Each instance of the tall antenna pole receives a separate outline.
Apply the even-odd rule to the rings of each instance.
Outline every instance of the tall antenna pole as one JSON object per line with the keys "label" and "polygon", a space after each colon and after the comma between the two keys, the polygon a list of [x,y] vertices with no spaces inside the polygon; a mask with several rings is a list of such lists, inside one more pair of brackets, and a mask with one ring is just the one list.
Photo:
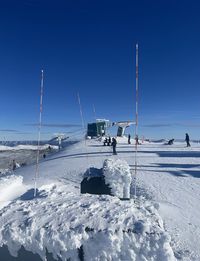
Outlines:
{"label": "tall antenna pole", "polygon": [[96,121],[96,112],[94,104],[93,105],[93,109],[95,121]]}
{"label": "tall antenna pole", "polygon": [[39,150],[41,135],[42,116],[43,96],[43,70],[41,70],[41,78],[40,95],[40,110],[39,117],[38,134],[38,142],[37,146],[38,146],[37,150],[36,167],[35,178],[34,193],[34,197],[36,197],[37,191],[37,181],[39,174]]}
{"label": "tall antenna pole", "polygon": [[79,93],[77,93],[77,96],[79,105],[81,118],[83,130],[85,130],[85,126],[84,122],[82,109],[81,104]]}
{"label": "tall antenna pole", "polygon": [[[87,158],[87,164],[89,168],[89,164],[88,153],[86,140],[85,125],[83,115],[81,103],[80,97],[78,92],[77,94],[78,100],[80,111],[81,118],[83,130],[85,134],[85,138],[84,136],[85,142],[85,147]],[[90,172],[90,167],[89,169],[89,174]]]}
{"label": "tall antenna pole", "polygon": [[135,199],[136,197],[136,186],[137,170],[137,160],[138,144],[138,42],[136,45],[136,106],[135,104],[136,108],[136,112],[135,119],[136,117],[135,124],[135,184],[134,193]]}

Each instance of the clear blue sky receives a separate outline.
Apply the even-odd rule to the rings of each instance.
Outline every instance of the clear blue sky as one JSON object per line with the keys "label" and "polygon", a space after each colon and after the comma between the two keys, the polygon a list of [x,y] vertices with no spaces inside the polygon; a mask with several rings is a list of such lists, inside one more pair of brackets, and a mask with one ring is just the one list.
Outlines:
{"label": "clear blue sky", "polygon": [[[5,0],[0,2],[0,78],[1,92],[0,113],[1,125],[0,138],[10,139],[35,138],[35,133],[31,136],[28,132],[36,132],[36,127],[25,125],[38,122],[39,114],[40,69],[44,68],[44,108],[43,123],[76,124],[81,124],[76,92],[80,93],[85,121],[90,122],[94,120],[93,103],[95,106],[98,118],[106,118],[112,121],[134,119],[135,107],[135,43],[139,42],[139,133],[148,137],[184,138],[185,132],[189,132],[191,138],[200,138],[200,14],[200,1],[173,0],[163,1],[157,0],[153,1],[145,0],[135,1],[119,0],[59,0],[55,1],[39,0]],[[58,131],[70,131],[74,129],[58,128],[43,128],[44,136]]]}

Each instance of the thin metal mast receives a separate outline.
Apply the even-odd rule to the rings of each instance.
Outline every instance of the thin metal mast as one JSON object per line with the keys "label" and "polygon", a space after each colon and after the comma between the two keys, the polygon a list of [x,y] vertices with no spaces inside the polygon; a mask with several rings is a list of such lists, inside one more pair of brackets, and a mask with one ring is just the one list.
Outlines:
{"label": "thin metal mast", "polygon": [[138,144],[138,42],[136,45],[136,101],[135,106],[136,106],[135,110],[136,108],[136,112],[135,119],[136,117],[135,128],[135,182],[134,195],[136,198],[136,187],[137,171],[137,160]]}
{"label": "thin metal mast", "polygon": [[81,104],[79,93],[77,93],[77,95],[79,106],[81,118],[83,130],[85,131],[85,126],[84,122],[82,109]]}
{"label": "thin metal mast", "polygon": [[95,121],[96,121],[97,117],[96,119],[96,114],[95,105],[93,103],[93,109]]}
{"label": "thin metal mast", "polygon": [[37,180],[39,176],[39,150],[41,135],[42,116],[43,104],[43,87],[44,79],[43,70],[41,70],[41,78],[40,95],[40,110],[39,117],[38,134],[38,144],[37,144],[38,146],[37,150],[36,167],[35,177],[34,192],[34,197],[36,197],[37,191]]}
{"label": "thin metal mast", "polygon": [[87,132],[86,134],[85,123],[84,121],[82,109],[80,97],[78,92],[77,94],[78,100],[80,111],[81,118],[83,130],[84,132],[85,137],[84,135],[85,145],[86,155],[88,168],[89,170],[89,174],[90,172],[89,163],[88,154],[87,145],[86,138]]}

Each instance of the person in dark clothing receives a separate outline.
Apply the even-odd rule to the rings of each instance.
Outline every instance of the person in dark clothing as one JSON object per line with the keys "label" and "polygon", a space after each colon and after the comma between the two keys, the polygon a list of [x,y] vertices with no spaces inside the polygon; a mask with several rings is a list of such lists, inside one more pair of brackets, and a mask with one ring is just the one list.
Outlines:
{"label": "person in dark clothing", "polygon": [[14,171],[16,169],[17,165],[15,160],[13,160],[12,165],[12,170]]}
{"label": "person in dark clothing", "polygon": [[115,138],[113,136],[112,140],[112,144],[111,144],[113,148],[113,155],[117,155],[116,148],[116,146],[117,142]]}
{"label": "person in dark clothing", "polygon": [[168,141],[167,145],[172,145],[174,141],[174,139],[172,139]]}
{"label": "person in dark clothing", "polygon": [[129,133],[128,138],[128,144],[131,144],[130,138],[131,140],[131,135]]}
{"label": "person in dark clothing", "polygon": [[108,140],[108,144],[106,145],[110,146],[111,144],[111,137],[109,136]]}
{"label": "person in dark clothing", "polygon": [[184,134],[186,135],[185,138],[185,142],[186,140],[187,147],[188,147],[192,146],[190,144],[190,139],[188,133]]}
{"label": "person in dark clothing", "polygon": [[139,139],[138,135],[136,135],[135,140],[135,145],[139,145]]}
{"label": "person in dark clothing", "polygon": [[106,137],[104,140],[104,145],[105,147],[108,141]]}

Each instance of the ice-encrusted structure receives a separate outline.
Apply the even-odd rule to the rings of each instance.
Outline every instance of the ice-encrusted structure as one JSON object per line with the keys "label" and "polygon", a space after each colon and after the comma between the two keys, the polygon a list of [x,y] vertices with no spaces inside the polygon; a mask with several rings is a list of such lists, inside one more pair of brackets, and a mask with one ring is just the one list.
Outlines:
{"label": "ice-encrusted structure", "polygon": [[124,160],[117,159],[117,160],[110,159],[106,159],[104,162],[103,169],[103,173],[105,177],[105,183],[110,185],[111,190],[113,195],[118,197],[121,198],[130,198],[130,192],[131,178],[132,180],[130,168],[127,162]]}
{"label": "ice-encrusted structure", "polygon": [[81,195],[70,187],[60,184],[45,185],[39,190],[37,198],[30,200],[17,199],[0,211],[0,246],[7,245],[10,252],[13,256],[17,256],[19,250],[22,246],[28,251],[39,254],[42,260],[46,260],[46,252],[52,253],[54,259],[78,261],[80,260],[80,248],[84,256],[84,260],[91,261],[100,261],[117,260],[136,261],[140,260],[151,261],[170,261],[175,260],[173,252],[170,246],[170,237],[165,233],[162,220],[158,214],[156,208],[148,201],[140,202],[140,205],[135,204],[133,200],[126,201],[122,201],[116,197],[105,195],[101,196],[85,194]]}

